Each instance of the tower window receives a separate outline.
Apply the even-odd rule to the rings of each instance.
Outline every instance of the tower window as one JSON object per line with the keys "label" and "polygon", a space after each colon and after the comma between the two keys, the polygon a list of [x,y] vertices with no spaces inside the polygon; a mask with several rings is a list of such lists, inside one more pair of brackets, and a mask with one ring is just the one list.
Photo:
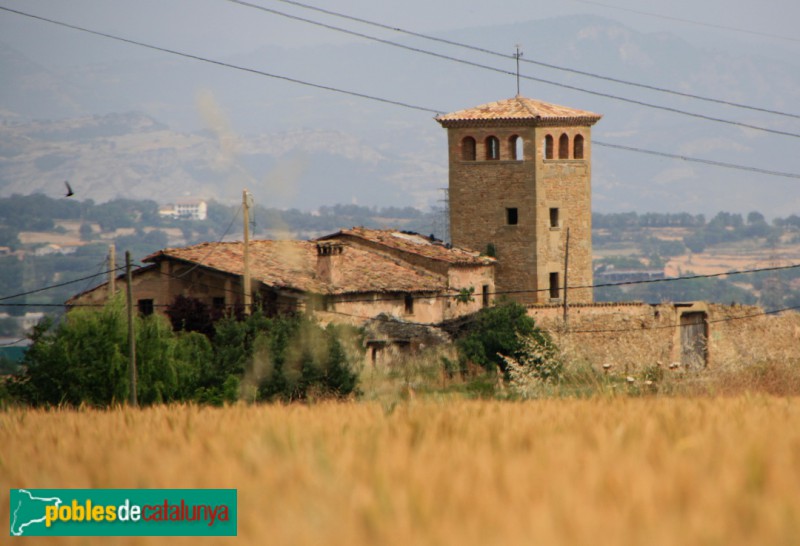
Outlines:
{"label": "tower window", "polygon": [[548,134],[545,138],[545,159],[553,159],[554,155],[554,140],[552,136]]}
{"label": "tower window", "polygon": [[513,160],[521,161],[524,157],[523,140],[521,136],[515,135],[509,138],[509,148],[511,152]]}
{"label": "tower window", "polygon": [[550,226],[552,228],[559,228],[559,208],[549,208]]}
{"label": "tower window", "polygon": [[506,215],[507,225],[518,225],[518,208],[506,208]]}
{"label": "tower window", "polygon": [[584,137],[581,135],[576,135],[574,139],[574,143],[573,152],[574,159],[584,159]]}
{"label": "tower window", "polygon": [[559,272],[551,272],[549,275],[549,294],[551,299],[557,299],[560,297],[559,282]]}
{"label": "tower window", "polygon": [[485,142],[486,146],[486,159],[491,160],[498,160],[500,157],[500,143],[498,138],[493,136],[488,136]]}
{"label": "tower window", "polygon": [[559,159],[568,159],[569,155],[569,138],[566,134],[562,134],[559,140]]}
{"label": "tower window", "polygon": [[467,161],[475,161],[476,157],[476,142],[474,138],[470,136],[463,138],[461,148],[462,160]]}

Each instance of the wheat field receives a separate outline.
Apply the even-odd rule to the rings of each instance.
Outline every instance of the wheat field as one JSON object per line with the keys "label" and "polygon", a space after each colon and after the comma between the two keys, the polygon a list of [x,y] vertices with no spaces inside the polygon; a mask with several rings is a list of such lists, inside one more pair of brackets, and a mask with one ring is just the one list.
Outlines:
{"label": "wheat field", "polygon": [[172,488],[217,487],[238,489],[238,538],[13,538],[19,544],[178,544],[529,544],[732,545],[800,544],[800,399],[745,395],[715,398],[620,397],[514,402],[429,399],[391,403],[365,402],[327,402],[309,405],[240,405],[224,408],[182,406],[105,410],[0,410],[0,519],[9,522],[8,488]]}

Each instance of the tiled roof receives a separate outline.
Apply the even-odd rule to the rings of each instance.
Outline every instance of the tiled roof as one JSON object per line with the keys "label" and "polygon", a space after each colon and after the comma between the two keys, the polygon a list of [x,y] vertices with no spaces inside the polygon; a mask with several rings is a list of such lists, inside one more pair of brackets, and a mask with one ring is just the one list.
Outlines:
{"label": "tiled roof", "polygon": [[394,230],[377,230],[360,227],[355,227],[348,229],[344,229],[334,234],[322,237],[317,240],[329,240],[349,236],[359,238],[385,246],[389,248],[423,256],[427,258],[452,264],[467,265],[489,265],[496,262],[493,258],[481,255],[477,252],[454,247],[448,248],[439,241],[433,241],[428,237],[419,234]]}
{"label": "tiled roof", "polygon": [[525,120],[545,122],[573,122],[594,124],[603,116],[588,111],[580,110],[523,97],[518,96],[512,98],[498,101],[459,111],[448,114],[437,116],[436,120],[446,127],[464,122],[499,121],[521,121]]}
{"label": "tiled roof", "polygon": [[[410,267],[388,257],[356,247],[346,246],[342,254],[334,256],[338,282],[332,284],[317,276],[317,243],[308,241],[289,241],[256,240],[250,242],[250,252],[251,278],[270,286],[323,294],[336,294],[378,292],[424,292],[445,290],[447,285],[446,277]],[[163,259],[176,259],[191,263],[199,263],[204,267],[235,275],[243,275],[243,242],[229,242],[225,243],[204,243],[183,248],[164,249],[145,258],[144,262],[157,262]]]}

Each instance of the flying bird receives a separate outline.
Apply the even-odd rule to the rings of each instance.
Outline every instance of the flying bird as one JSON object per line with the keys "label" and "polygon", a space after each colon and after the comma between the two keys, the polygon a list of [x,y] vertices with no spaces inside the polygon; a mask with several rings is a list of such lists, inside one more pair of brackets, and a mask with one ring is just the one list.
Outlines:
{"label": "flying bird", "polygon": [[74,192],[71,186],[68,181],[63,182],[65,183],[67,191],[65,197],[70,197],[74,195]]}

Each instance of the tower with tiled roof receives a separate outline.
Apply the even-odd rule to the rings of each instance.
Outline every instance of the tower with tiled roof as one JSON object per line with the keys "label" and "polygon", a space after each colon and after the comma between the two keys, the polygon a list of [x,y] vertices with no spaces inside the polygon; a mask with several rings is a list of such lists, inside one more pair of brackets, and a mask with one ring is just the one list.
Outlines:
{"label": "tower with tiled roof", "polygon": [[496,255],[498,262],[496,272],[496,290],[522,303],[550,303],[563,302],[567,237],[569,231],[568,298],[570,302],[591,302],[593,298],[591,287],[592,281],[591,218],[591,127],[600,119],[601,115],[517,96],[513,98],[439,116],[437,120],[448,132],[449,172],[450,235],[454,245]]}

